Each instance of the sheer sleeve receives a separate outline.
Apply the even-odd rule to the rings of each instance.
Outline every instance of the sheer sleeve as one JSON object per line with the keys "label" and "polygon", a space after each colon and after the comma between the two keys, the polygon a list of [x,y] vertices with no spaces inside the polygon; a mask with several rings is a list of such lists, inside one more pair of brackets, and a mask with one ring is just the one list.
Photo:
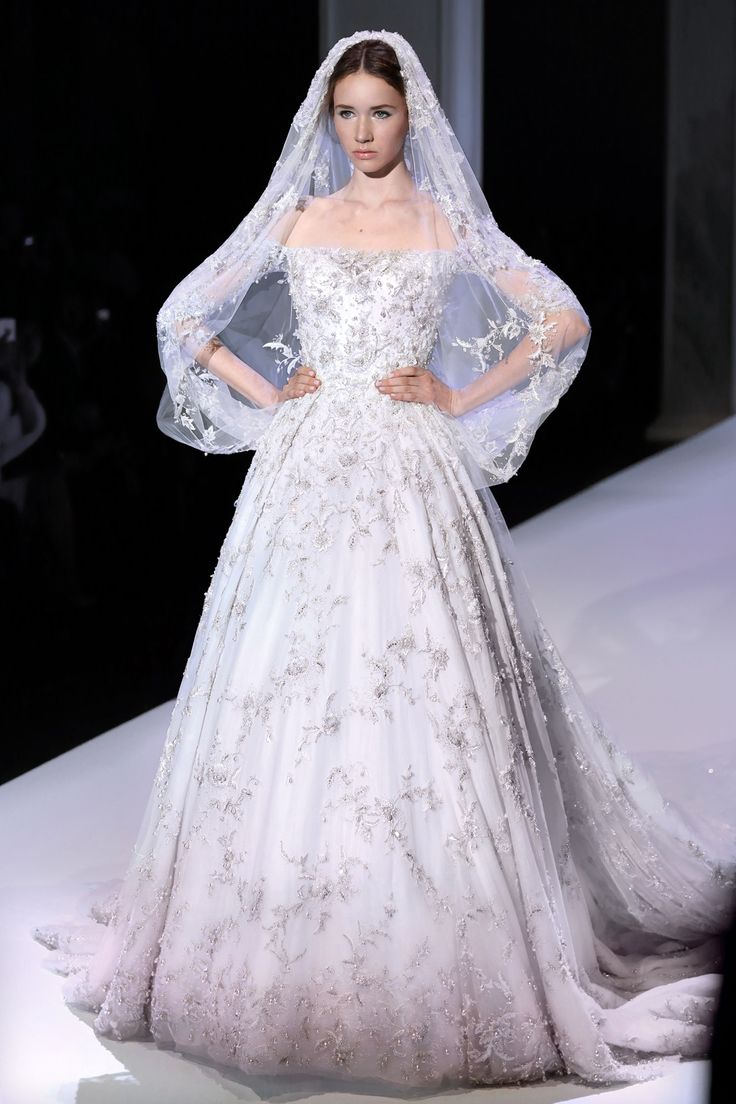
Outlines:
{"label": "sheer sleeve", "polygon": [[528,256],[493,224],[486,239],[471,246],[459,239],[456,270],[443,315],[432,368],[453,390],[453,408],[447,417],[478,487],[503,482],[513,477],[527,455],[538,426],[551,413],[575,377],[587,353],[591,331],[589,318],[571,289],[543,263]]}
{"label": "sheer sleeve", "polygon": [[156,414],[159,428],[173,438],[208,453],[227,453],[254,450],[281,405],[278,396],[290,373],[298,366],[299,352],[286,269],[283,243],[306,205],[292,202],[286,211],[277,214],[255,240],[245,246],[243,227],[172,292],[156,316],[160,358],[168,381]]}

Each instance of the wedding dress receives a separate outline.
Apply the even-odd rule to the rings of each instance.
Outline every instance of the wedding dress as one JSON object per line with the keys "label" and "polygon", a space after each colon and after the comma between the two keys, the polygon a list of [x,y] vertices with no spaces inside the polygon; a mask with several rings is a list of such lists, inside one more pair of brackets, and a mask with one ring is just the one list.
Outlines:
{"label": "wedding dress", "polygon": [[661,1074],[682,1056],[704,1055],[719,985],[720,939],[730,914],[734,872],[626,754],[612,743],[538,617],[495,499],[473,487],[446,420],[433,405],[392,400],[373,385],[395,365],[427,362],[461,251],[276,245],[270,263],[288,279],[304,356],[323,383],[315,393],[281,404],[258,444],[211,580],[130,867],[103,920],[82,943],[51,925],[35,937],[65,952],[66,998],[96,1011],[95,1030],[116,1038],[151,1037],[187,1053],[257,1074],[322,1073],[419,1085],[529,1081],[565,1071],[591,1082],[637,1081]]}

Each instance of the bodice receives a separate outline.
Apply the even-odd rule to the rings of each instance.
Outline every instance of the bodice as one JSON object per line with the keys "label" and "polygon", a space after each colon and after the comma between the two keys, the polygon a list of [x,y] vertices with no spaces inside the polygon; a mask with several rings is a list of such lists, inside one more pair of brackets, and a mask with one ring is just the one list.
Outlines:
{"label": "bodice", "polygon": [[285,246],[287,274],[297,320],[302,362],[315,368],[323,382],[374,381],[392,368],[427,363],[433,350],[446,295],[457,262],[455,250],[385,249],[370,250],[336,246]]}

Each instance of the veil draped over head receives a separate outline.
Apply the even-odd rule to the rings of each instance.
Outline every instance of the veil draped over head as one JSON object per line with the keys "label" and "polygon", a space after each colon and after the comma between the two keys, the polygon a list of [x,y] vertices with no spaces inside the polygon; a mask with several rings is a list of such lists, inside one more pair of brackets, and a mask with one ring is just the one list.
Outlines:
{"label": "veil draped over head", "polygon": [[[285,242],[309,197],[327,196],[348,183],[354,170],[338,139],[326,100],[329,78],[340,57],[350,46],[367,39],[380,39],[392,46],[400,63],[410,121],[404,147],[404,160],[420,194],[426,193],[443,212],[454,238],[458,264],[438,324],[437,338],[427,368],[453,389],[464,390],[463,410],[454,415],[444,413],[475,488],[508,481],[524,461],[536,431],[574,379],[586,355],[590,337],[588,317],[570,288],[540,261],[530,257],[500,229],[415,52],[401,35],[383,30],[358,32],[337,42],[321,64],[294,119],[265,191],[228,239],[173,290],[157,317],[159,353],[168,382],[157,413],[158,427],[176,439],[212,454],[254,450],[279,407],[276,394],[300,364],[299,334],[285,271]],[[251,394],[246,397],[208,367],[212,352],[222,344],[236,354],[252,372]]]}

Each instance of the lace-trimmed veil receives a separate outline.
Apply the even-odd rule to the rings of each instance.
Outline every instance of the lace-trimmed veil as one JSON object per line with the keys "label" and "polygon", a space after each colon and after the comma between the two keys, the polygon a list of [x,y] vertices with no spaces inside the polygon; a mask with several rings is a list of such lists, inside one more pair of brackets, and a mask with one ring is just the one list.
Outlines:
{"label": "lace-trimmed veil", "polygon": [[[299,336],[285,276],[285,243],[308,197],[328,195],[347,184],[353,169],[337,138],[324,98],[331,72],[345,49],[366,38],[380,38],[393,46],[400,63],[408,104],[409,128],[405,142],[405,162],[417,186],[444,215],[456,245],[457,265],[428,367],[452,388],[472,388],[473,408],[455,417],[445,414],[460,453],[476,488],[504,482],[514,475],[527,455],[536,430],[573,381],[586,355],[590,337],[588,317],[570,288],[540,261],[530,257],[500,229],[415,52],[400,34],[384,31],[361,31],[338,41],[321,64],[294,119],[265,191],[231,236],[174,289],[157,315],[159,355],[168,381],[157,414],[158,427],[174,438],[211,454],[254,450],[280,405],[273,400],[273,387],[281,388],[300,363]],[[209,355],[221,341],[255,372],[254,398],[246,398],[208,368]]]}

